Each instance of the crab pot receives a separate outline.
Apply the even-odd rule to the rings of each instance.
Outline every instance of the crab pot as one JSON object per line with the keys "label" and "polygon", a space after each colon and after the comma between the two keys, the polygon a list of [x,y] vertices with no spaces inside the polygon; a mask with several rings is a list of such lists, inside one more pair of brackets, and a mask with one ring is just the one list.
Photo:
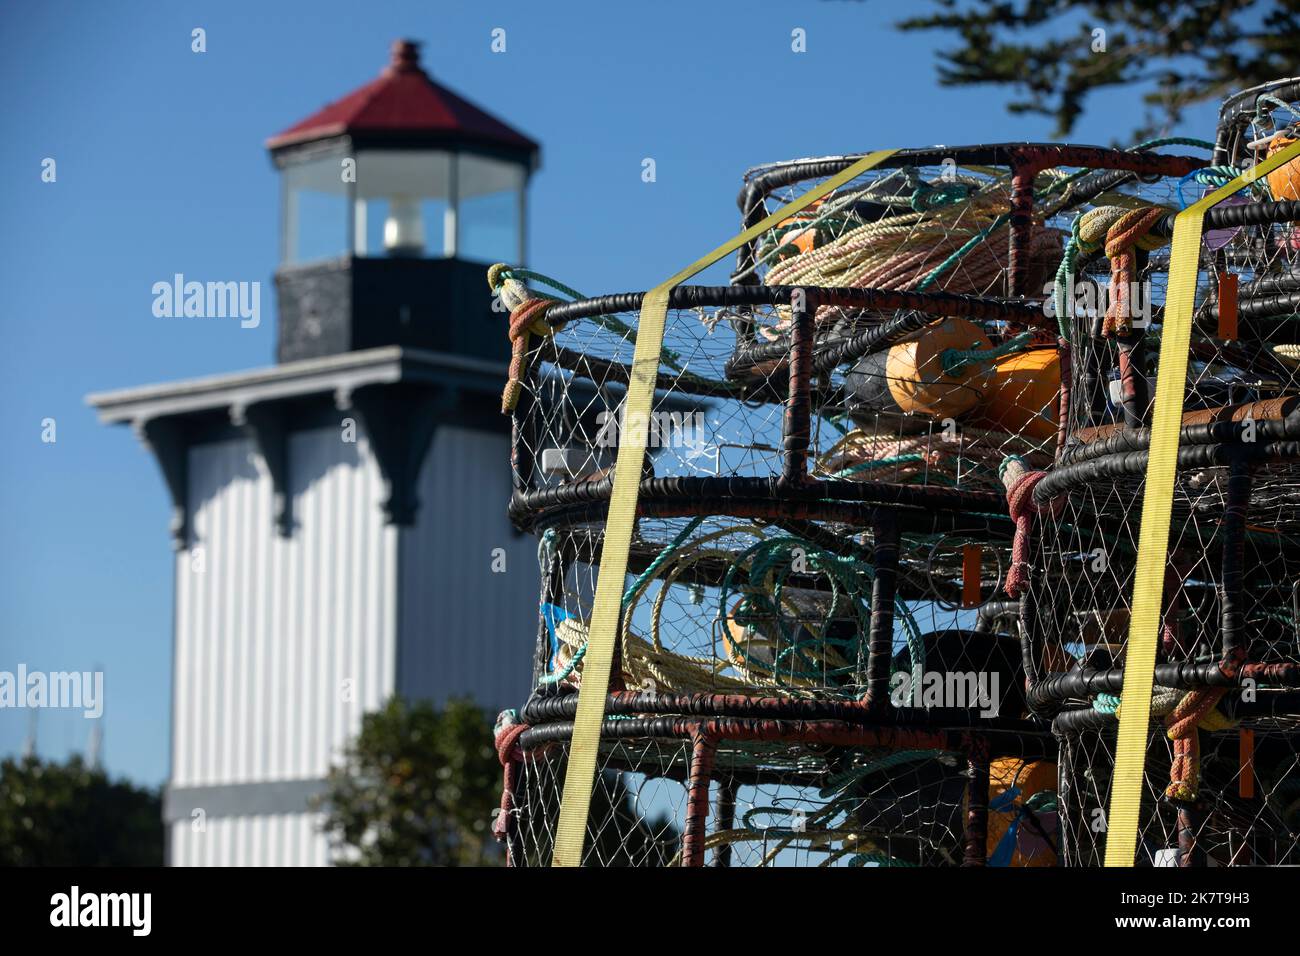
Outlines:
{"label": "crab pot", "polygon": [[[583,680],[615,465],[643,292],[543,303],[519,287],[512,387],[515,526],[539,537],[540,609],[531,696],[515,711],[504,804],[512,865],[547,865],[553,849],[580,695],[606,694],[583,861],[589,865],[1088,866],[1100,863],[1119,705],[1173,209],[1206,160],[1164,151],[1011,144],[902,151],[741,248],[732,285],[672,288],[645,439],[647,444],[607,688]],[[1292,268],[1290,201],[1262,195],[1212,214],[1198,294],[1160,643],[1147,785],[1172,794],[1143,813],[1140,859],[1160,866],[1292,862],[1297,770],[1292,729],[1300,687],[1300,565],[1291,526],[1300,425],[1285,327]],[[747,227],[852,163],[855,156],[761,167],[748,175],[739,202]],[[1142,313],[1056,308],[1069,277],[1103,291],[1138,289]],[[1215,706],[1170,738],[1160,720],[1202,700]],[[1141,238],[1116,246],[1107,232],[1129,212],[1141,213]]]}

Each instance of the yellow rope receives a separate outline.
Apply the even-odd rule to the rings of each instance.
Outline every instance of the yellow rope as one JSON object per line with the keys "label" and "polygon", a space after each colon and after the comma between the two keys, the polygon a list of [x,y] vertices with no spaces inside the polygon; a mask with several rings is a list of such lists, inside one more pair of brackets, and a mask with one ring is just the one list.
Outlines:
{"label": "yellow rope", "polygon": [[[1004,185],[999,184],[960,203],[919,212],[911,211],[853,227],[824,245],[771,264],[763,280],[768,285],[809,285],[911,289],[921,283],[934,268],[991,225],[1010,208]],[[989,236],[968,253],[959,266],[938,278],[936,287],[950,291],[982,292],[1005,271],[1005,244]],[[1053,230],[1037,228],[1032,236],[1031,255],[1042,255],[1059,248],[1059,235]]]}
{"label": "yellow rope", "polygon": [[[707,690],[722,692],[740,692],[753,689],[753,684],[719,673],[729,665],[714,658],[695,657],[661,649],[629,630],[625,630],[622,641],[623,673],[634,688],[645,687],[647,679],[653,680],[657,689],[689,692]],[[564,660],[571,659],[572,653],[589,641],[589,625],[576,618],[566,618],[556,629],[557,638],[571,651]],[[581,673],[582,663],[575,671]]]}

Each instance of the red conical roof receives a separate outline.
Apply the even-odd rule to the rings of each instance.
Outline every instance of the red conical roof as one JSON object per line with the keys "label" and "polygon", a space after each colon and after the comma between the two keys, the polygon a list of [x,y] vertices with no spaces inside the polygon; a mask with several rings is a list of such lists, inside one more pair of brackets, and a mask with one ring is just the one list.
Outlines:
{"label": "red conical roof", "polygon": [[393,44],[391,62],[376,79],[269,139],[266,144],[270,150],[346,134],[358,139],[472,144],[491,146],[535,155],[539,144],[432,80],[420,66],[418,42],[400,39]]}

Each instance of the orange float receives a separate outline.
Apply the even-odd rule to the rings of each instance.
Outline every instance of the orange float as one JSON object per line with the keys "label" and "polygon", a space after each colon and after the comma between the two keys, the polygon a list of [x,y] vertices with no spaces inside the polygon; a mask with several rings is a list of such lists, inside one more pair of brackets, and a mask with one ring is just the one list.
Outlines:
{"label": "orange float", "polygon": [[[1273,199],[1277,201],[1300,199],[1300,157],[1281,166],[1268,174],[1267,180]],[[1271,141],[1266,155],[1271,156],[1298,141],[1294,137],[1280,136]]]}
{"label": "orange float", "polygon": [[983,402],[975,424],[1039,440],[1046,440],[1056,435],[1060,382],[1060,360],[1056,348],[1038,348],[1008,356],[996,362],[991,371],[991,379],[986,388]]}
{"label": "orange float", "polygon": [[992,349],[990,341],[980,328],[967,320],[953,317],[927,327],[909,339],[894,345],[885,351],[864,356],[846,378],[847,385],[863,406],[875,411],[922,416],[934,420],[961,417],[981,403],[990,377],[989,367],[979,363],[971,364],[957,376],[944,374],[943,355],[950,350]]}
{"label": "orange float", "polygon": [[1052,867],[1057,865],[1057,857],[1053,849],[1057,827],[1054,794],[1056,788],[1057,768],[1055,763],[1044,761],[1027,762],[1018,758],[1004,757],[989,761],[989,802],[987,852],[990,866]]}

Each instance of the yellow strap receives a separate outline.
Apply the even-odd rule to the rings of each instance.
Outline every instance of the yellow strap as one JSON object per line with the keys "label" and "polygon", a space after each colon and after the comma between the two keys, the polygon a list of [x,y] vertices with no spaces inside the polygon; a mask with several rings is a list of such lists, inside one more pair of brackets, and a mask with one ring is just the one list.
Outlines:
{"label": "yellow strap", "polygon": [[871,153],[671,277],[646,294],[640,312],[633,363],[625,400],[625,423],[619,430],[619,447],[587,645],[583,662],[581,686],[552,861],[553,866],[580,866],[611,667],[646,444],[648,427],[665,328],[669,292],[680,284],[829,193],[882,162],[898,150],[883,150]]}
{"label": "yellow strap", "polygon": [[1280,151],[1179,213],[1175,220],[1162,331],[1129,632],[1125,656],[1124,683],[1107,827],[1105,866],[1128,867],[1134,866],[1148,736],[1154,665],[1170,529],[1172,503],[1204,214],[1212,207],[1279,166],[1300,155],[1299,143]]}

